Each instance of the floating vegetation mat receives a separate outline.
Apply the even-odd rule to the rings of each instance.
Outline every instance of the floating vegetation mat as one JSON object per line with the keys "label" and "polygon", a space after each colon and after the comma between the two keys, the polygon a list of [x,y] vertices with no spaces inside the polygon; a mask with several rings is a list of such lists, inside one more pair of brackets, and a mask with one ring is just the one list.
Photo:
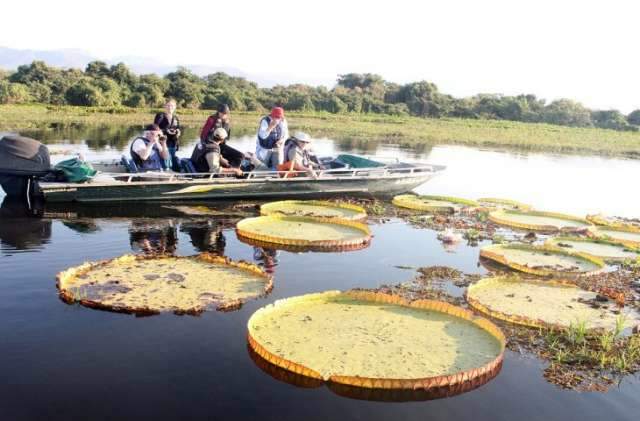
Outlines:
{"label": "floating vegetation mat", "polygon": [[556,237],[548,240],[546,244],[562,248],[569,251],[584,253],[599,257],[608,261],[623,261],[627,259],[636,259],[640,258],[640,249],[626,246],[617,242],[594,238],[576,237]]}
{"label": "floating vegetation mat", "polygon": [[477,200],[479,204],[486,207],[493,208],[503,209],[517,211],[528,211],[532,209],[531,205],[526,204],[516,201],[508,199],[494,198],[482,198]]}
{"label": "floating vegetation mat", "polygon": [[540,276],[577,276],[595,274],[604,267],[604,262],[597,257],[585,254],[566,251],[560,248],[510,243],[512,244],[498,244],[483,247],[480,252],[480,256],[522,272]]}
{"label": "floating vegetation mat", "polygon": [[625,328],[635,326],[640,320],[638,313],[632,309],[620,310],[616,303],[594,292],[583,290],[567,282],[528,280],[512,277],[501,276],[485,278],[469,287],[467,293],[467,300],[472,307],[492,317],[517,324],[534,327],[542,327],[567,328],[584,324],[586,329],[602,329],[610,331],[615,329],[618,323],[624,323]]}
{"label": "floating vegetation mat", "polygon": [[624,228],[635,228],[640,229],[640,219],[633,219],[617,217],[612,217],[600,214],[593,215],[587,215],[586,218],[588,221],[596,225],[613,227]]}
{"label": "floating vegetation mat", "polygon": [[591,235],[601,238],[609,239],[613,241],[619,242],[630,247],[640,247],[640,228],[630,227],[623,228],[619,227],[597,227],[591,231]]}
{"label": "floating vegetation mat", "polygon": [[348,220],[360,220],[368,217],[365,209],[359,206],[345,203],[337,203],[325,201],[318,201],[288,200],[263,204],[260,209],[261,215],[279,215],[309,217],[338,218]]}
{"label": "floating vegetation mat", "polygon": [[461,198],[438,196],[405,194],[396,196],[393,198],[392,203],[397,206],[410,209],[435,213],[453,213],[460,210],[466,206],[478,206],[477,202]]}
{"label": "floating vegetation mat", "polygon": [[501,367],[505,342],[504,335],[494,324],[464,309],[440,301],[422,300],[410,303],[400,297],[363,291],[340,292],[330,291],[280,300],[255,312],[248,322],[248,339],[250,347],[261,357],[272,364],[302,376],[356,388],[395,390],[426,390],[439,387],[455,388],[480,378],[487,380],[495,376]]}
{"label": "floating vegetation mat", "polygon": [[293,217],[289,216],[271,215],[244,219],[237,223],[236,230],[239,238],[255,245],[280,248],[331,250],[356,249],[368,246],[371,236],[369,228],[363,223],[332,218]]}
{"label": "floating vegetation mat", "polygon": [[88,263],[68,269],[58,274],[57,281],[60,297],[67,303],[79,302],[83,306],[121,312],[142,315],[164,312],[173,312],[177,314],[197,314],[203,311],[213,309],[224,311],[237,309],[247,300],[262,296],[270,292],[273,286],[272,278],[257,266],[244,262],[233,262],[226,258],[205,253],[197,256],[185,257],[127,255],[110,260],[93,263]]}
{"label": "floating vegetation mat", "polygon": [[551,233],[561,231],[577,231],[584,230],[592,225],[587,220],[574,216],[557,213],[537,211],[514,211],[503,209],[489,213],[489,219],[498,224],[514,228]]}

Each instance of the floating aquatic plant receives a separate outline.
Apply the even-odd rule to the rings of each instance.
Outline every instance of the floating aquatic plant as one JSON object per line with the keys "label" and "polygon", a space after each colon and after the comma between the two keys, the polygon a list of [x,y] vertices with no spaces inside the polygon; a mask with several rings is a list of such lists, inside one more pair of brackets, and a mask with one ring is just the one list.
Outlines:
{"label": "floating aquatic plant", "polygon": [[508,244],[496,244],[483,247],[480,251],[480,256],[524,273],[540,276],[560,276],[569,277],[595,274],[604,268],[604,263],[600,258],[586,254],[570,252],[558,247],[546,246],[537,246],[519,243],[510,243]]}
{"label": "floating aquatic plant", "polygon": [[504,209],[518,211],[528,211],[534,208],[530,205],[513,200],[508,199],[496,198],[481,198],[476,201],[481,205],[490,208]]}
{"label": "floating aquatic plant", "polygon": [[426,195],[421,195],[406,194],[393,197],[392,203],[397,206],[410,209],[435,213],[453,213],[460,210],[465,207],[474,207],[479,206],[477,202],[471,200],[453,197]]}
{"label": "floating aquatic plant", "polygon": [[236,230],[239,238],[250,243],[263,246],[271,246],[277,248],[286,248],[291,247],[297,250],[332,250],[355,249],[367,247],[371,239],[371,234],[367,225],[359,222],[330,218],[294,217],[290,216],[270,215],[244,219],[237,223]]}
{"label": "floating aquatic plant", "polygon": [[310,200],[289,200],[285,201],[272,202],[264,204],[259,208],[262,215],[279,215],[309,217],[336,218],[350,220],[359,220],[367,218],[367,213],[363,207],[346,203],[322,201]]}
{"label": "floating aquatic plant", "polygon": [[469,311],[444,302],[425,300],[409,302],[398,296],[362,291],[339,292],[331,291],[280,300],[257,311],[248,322],[248,339],[250,347],[263,359],[276,366],[305,377],[348,387],[385,390],[424,390],[446,387],[452,390],[471,383],[477,386],[477,379],[489,380],[497,374],[502,362],[505,339],[501,331],[488,320],[476,316]]}
{"label": "floating aquatic plant", "polygon": [[546,244],[553,246],[562,248],[569,251],[584,253],[601,258],[608,261],[623,261],[629,259],[633,260],[640,257],[640,248],[629,247],[617,242],[604,239],[581,237],[574,236],[572,237],[556,237],[548,239]]}
{"label": "floating aquatic plant", "polygon": [[529,230],[550,233],[555,233],[561,231],[573,232],[587,229],[591,224],[585,219],[574,216],[559,213],[538,211],[515,211],[503,209],[499,209],[490,213],[488,218],[493,222],[505,226],[518,229]]}
{"label": "floating aquatic plant", "polygon": [[79,266],[68,269],[58,274],[57,285],[61,299],[69,303],[79,302],[83,306],[120,312],[142,315],[172,312],[179,314],[196,314],[209,309],[225,311],[237,309],[247,300],[262,296],[270,292],[273,286],[272,277],[255,265],[241,261],[235,262],[223,257],[205,253],[188,257],[128,255],[105,261],[85,263]]}
{"label": "floating aquatic plant", "polygon": [[[473,308],[494,318],[525,326],[566,329],[579,332],[594,329],[616,331],[620,328],[618,319],[621,311],[617,303],[598,293],[581,289],[567,281],[546,281],[527,279],[511,276],[487,277],[469,287],[466,296],[467,301]],[[633,309],[626,309],[621,313],[626,315],[625,327],[631,327],[640,322],[640,314]]]}

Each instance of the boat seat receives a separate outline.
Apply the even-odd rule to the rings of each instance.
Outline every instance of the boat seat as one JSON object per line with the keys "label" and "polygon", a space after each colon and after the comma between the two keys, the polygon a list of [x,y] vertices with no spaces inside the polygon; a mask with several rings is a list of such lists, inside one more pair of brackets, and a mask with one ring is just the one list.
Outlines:
{"label": "boat seat", "polygon": [[187,158],[181,158],[179,162],[181,172],[186,173],[195,173],[197,172],[195,167],[192,162],[191,159]]}
{"label": "boat seat", "polygon": [[124,165],[127,170],[127,172],[132,173],[137,173],[139,172],[137,166],[134,161],[128,158],[124,155],[122,155],[121,160],[122,165]]}

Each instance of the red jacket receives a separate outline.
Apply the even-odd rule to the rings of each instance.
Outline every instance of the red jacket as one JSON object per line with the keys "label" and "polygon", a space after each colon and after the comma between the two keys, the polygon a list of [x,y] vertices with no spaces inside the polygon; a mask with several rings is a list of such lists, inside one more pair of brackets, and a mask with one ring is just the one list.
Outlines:
{"label": "red jacket", "polygon": [[204,142],[208,137],[211,132],[217,128],[223,127],[227,132],[227,138],[231,136],[230,127],[228,123],[223,123],[220,119],[217,113],[208,117],[206,122],[201,131],[200,140]]}

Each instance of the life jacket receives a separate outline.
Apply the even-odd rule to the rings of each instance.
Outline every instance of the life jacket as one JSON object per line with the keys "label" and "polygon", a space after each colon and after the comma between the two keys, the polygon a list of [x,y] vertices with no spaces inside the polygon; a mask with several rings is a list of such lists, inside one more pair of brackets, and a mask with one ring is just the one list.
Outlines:
{"label": "life jacket", "polygon": [[230,126],[228,122],[223,122],[221,118],[216,114],[212,114],[208,119],[201,133],[201,140],[204,141],[213,139],[213,132],[218,128],[224,128],[230,138],[231,130]]}
{"label": "life jacket", "polygon": [[[280,140],[283,135],[282,123],[278,123],[280,124],[276,125],[266,138],[261,138],[258,131],[258,138],[259,144],[262,148],[267,149],[273,149],[277,141]],[[271,122],[271,116],[266,116],[261,119],[260,124],[261,126],[263,121],[266,121],[269,125]]]}
{"label": "life jacket", "polygon": [[295,150],[296,148],[300,148],[303,157],[302,164],[303,166],[308,167],[310,164],[310,155],[308,150],[299,146],[297,142],[293,138],[289,138],[285,143],[284,148],[284,161],[285,163],[289,162],[289,154],[291,150]]}
{"label": "life jacket", "polygon": [[160,155],[157,145],[154,145],[153,149],[148,159],[143,161],[141,157],[133,150],[133,146],[138,139],[142,139],[147,147],[150,141],[143,137],[138,137],[130,144],[130,154],[133,160],[140,171],[158,171],[163,169],[163,160]]}
{"label": "life jacket", "polygon": [[203,173],[211,171],[207,162],[206,158],[206,154],[211,152],[215,152],[220,153],[220,148],[218,144],[214,142],[205,141],[207,142],[200,142],[195,146],[191,156],[191,160],[197,172],[201,172]]}
{"label": "life jacket", "polygon": [[171,120],[168,119],[165,111],[157,114],[153,122],[158,125],[163,132],[167,138],[167,146],[178,149],[178,145],[179,141],[178,137],[174,134],[167,133],[169,129],[179,129],[179,121],[175,113],[172,116]]}

